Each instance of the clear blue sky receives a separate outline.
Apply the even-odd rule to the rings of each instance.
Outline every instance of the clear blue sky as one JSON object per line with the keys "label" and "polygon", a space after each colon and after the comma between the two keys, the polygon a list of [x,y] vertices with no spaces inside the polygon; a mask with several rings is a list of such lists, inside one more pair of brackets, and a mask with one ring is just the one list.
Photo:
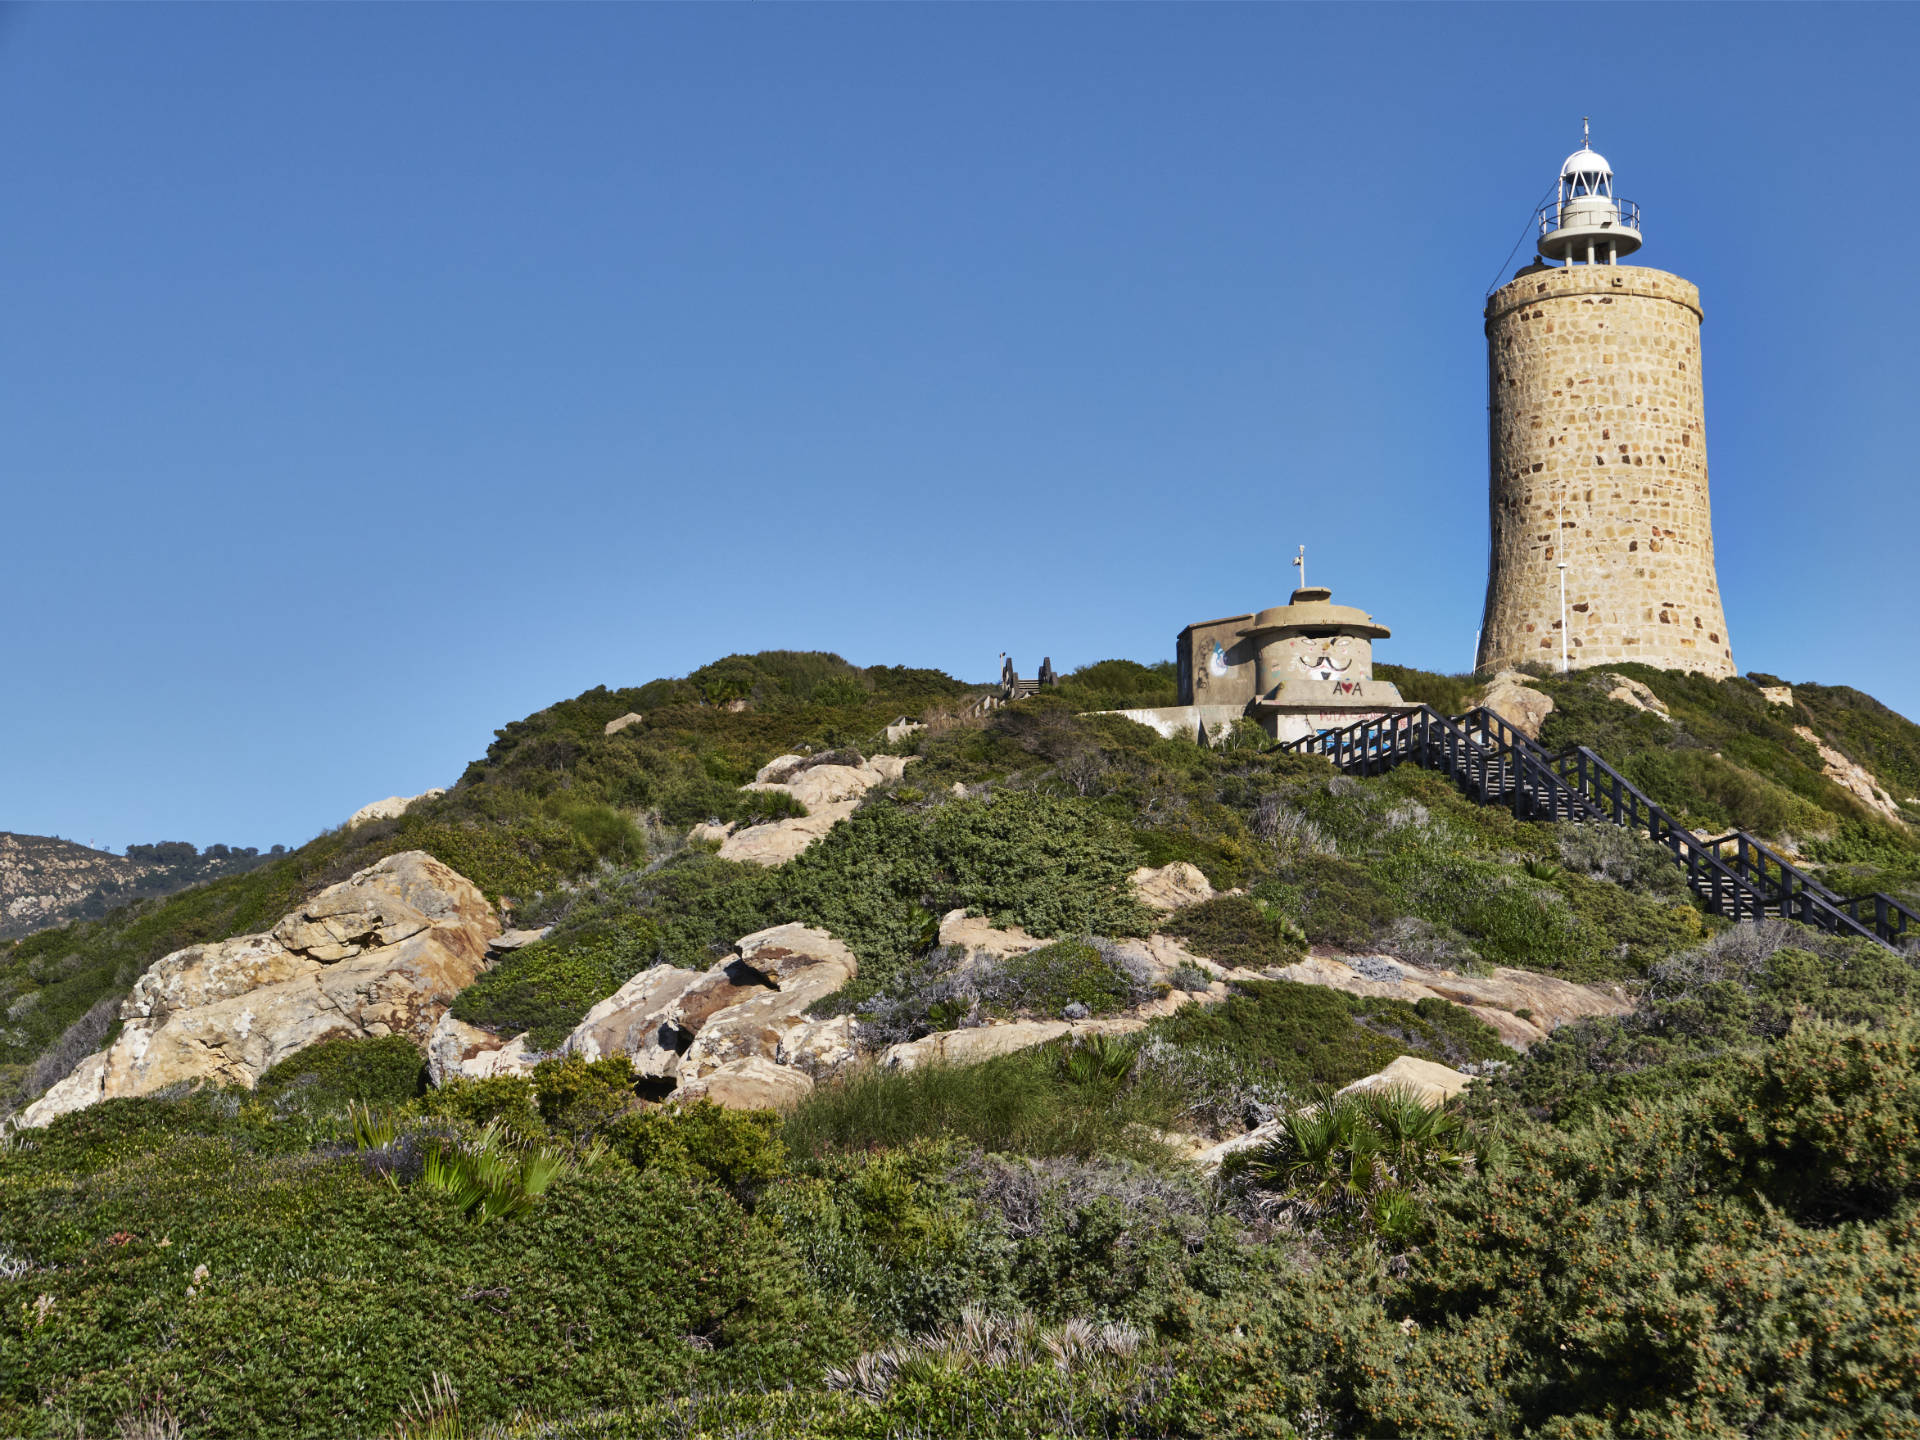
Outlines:
{"label": "clear blue sky", "polygon": [[1314,579],[1394,627],[1381,658],[1451,671],[1469,667],[1484,587],[1486,497],[1481,298],[1589,113],[1624,194],[1644,206],[1645,260],[1703,289],[1708,433],[1720,577],[1741,668],[1859,687],[1920,716],[1915,473],[1920,211],[1912,72],[1920,14],[1913,6],[1198,7],[64,6],[0,10],[0,615],[0,827],[101,842],[300,843],[373,798],[451,782],[501,724],[596,684],[637,684],[737,650],[811,648],[987,678],[1005,648],[1022,666],[1169,657],[1179,625],[1283,599],[1304,541]]}

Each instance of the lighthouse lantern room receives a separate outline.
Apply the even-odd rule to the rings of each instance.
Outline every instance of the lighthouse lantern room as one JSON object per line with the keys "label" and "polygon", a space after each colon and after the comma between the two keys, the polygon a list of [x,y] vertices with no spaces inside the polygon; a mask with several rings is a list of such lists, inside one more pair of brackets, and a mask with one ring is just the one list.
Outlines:
{"label": "lighthouse lantern room", "polygon": [[1563,163],[1556,201],[1539,211],[1539,251],[1543,257],[1571,264],[1613,264],[1641,248],[1638,206],[1614,197],[1612,170],[1604,157],[1591,149],[1589,125],[1583,118],[1583,145]]}

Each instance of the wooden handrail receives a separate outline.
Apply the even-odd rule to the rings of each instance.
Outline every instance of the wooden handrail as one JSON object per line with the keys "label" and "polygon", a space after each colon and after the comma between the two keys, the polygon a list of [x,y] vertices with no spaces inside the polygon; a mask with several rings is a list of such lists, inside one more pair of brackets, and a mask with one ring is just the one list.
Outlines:
{"label": "wooden handrail", "polygon": [[[1283,752],[1323,754],[1345,773],[1379,774],[1406,760],[1447,774],[1480,804],[1503,803],[1522,819],[1550,818],[1581,822],[1603,821],[1644,833],[1687,872],[1689,886],[1713,912],[1738,921],[1758,920],[1770,912],[1834,933],[1871,939],[1892,948],[1920,929],[1920,915],[1881,892],[1845,899],[1742,830],[1707,841],[1697,836],[1587,746],[1551,754],[1502,717],[1483,707],[1451,719],[1421,704],[1280,745]],[[1732,857],[1721,855],[1721,846],[1734,845]]]}

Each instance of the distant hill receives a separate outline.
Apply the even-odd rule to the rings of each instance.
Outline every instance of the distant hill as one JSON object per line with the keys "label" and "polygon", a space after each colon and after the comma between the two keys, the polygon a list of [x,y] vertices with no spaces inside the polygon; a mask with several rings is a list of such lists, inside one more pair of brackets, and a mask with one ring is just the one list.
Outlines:
{"label": "distant hill", "polygon": [[184,841],[130,846],[124,857],[55,837],[0,832],[0,939],[15,939],[47,926],[100,917],[136,899],[163,897],[200,882],[245,872],[285,852],[281,845],[264,854],[256,849],[211,845],[203,851]]}

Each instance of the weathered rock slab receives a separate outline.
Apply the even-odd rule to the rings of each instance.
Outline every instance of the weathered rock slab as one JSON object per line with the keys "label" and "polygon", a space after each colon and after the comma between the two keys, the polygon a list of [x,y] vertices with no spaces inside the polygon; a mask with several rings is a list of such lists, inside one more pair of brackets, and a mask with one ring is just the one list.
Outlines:
{"label": "weathered rock slab", "polygon": [[1895,800],[1870,772],[1821,739],[1809,726],[1794,726],[1795,733],[1815,747],[1820,756],[1826,776],[1868,807],[1904,830],[1905,824]]}
{"label": "weathered rock slab", "polygon": [[[727,833],[721,838],[720,858],[773,867],[786,863],[822,838],[836,825],[851,815],[858,805],[857,799],[839,803],[810,806],[807,816],[770,822]],[[705,827],[709,836],[715,827]]]}
{"label": "weathered rock slab", "polygon": [[1389,962],[1406,977],[1398,980],[1368,978],[1342,959],[1311,955],[1302,961],[1267,972],[1269,977],[1336,988],[1350,994],[1415,1002],[1427,998],[1445,999],[1470,1008],[1500,1031],[1502,1042],[1521,1051],[1558,1026],[1581,1018],[1627,1014],[1633,1003],[1620,986],[1587,986],[1530,971],[1499,967],[1486,977],[1460,975],[1450,971],[1402,967],[1390,957],[1371,957]]}
{"label": "weathered rock slab", "polygon": [[986,917],[969,915],[965,909],[954,909],[943,915],[938,932],[938,940],[941,945],[961,948],[974,958],[996,959],[1025,953],[1054,942],[1032,936],[1018,926],[998,928]]}
{"label": "weathered rock slab", "polygon": [[676,1104],[704,1099],[729,1109],[791,1111],[811,1094],[815,1083],[802,1068],[779,1064],[763,1056],[753,1055],[734,1060],[682,1085],[673,1093]]}
{"label": "weathered rock slab", "polygon": [[1382,1070],[1342,1087],[1337,1093],[1341,1095],[1378,1090],[1401,1090],[1411,1093],[1428,1105],[1439,1105],[1462,1093],[1474,1080],[1473,1076],[1432,1061],[1402,1054]]}
{"label": "weathered rock slab", "polygon": [[1177,861],[1158,868],[1141,867],[1132,873],[1131,881],[1136,898],[1143,904],[1163,914],[1212,899],[1216,896],[1213,886],[1199,868],[1188,862]]}
{"label": "weathered rock slab", "polygon": [[806,1017],[807,1008],[846,985],[857,973],[857,960],[846,946],[819,928],[790,923],[753,933],[736,942],[732,956],[703,972],[661,965],[642,972],[592,1008],[566,1040],[563,1049],[591,1060],[625,1054],[643,1076],[676,1082],[676,1093],[723,1071],[729,1078],[707,1093],[720,1104],[767,1079],[762,1066],[743,1066],[749,1059],[802,1074],[832,1068],[850,1058],[853,1038],[851,1017],[816,1022]]}
{"label": "weathered rock slab", "polygon": [[457,1020],[450,1013],[443,1015],[428,1039],[426,1050],[429,1078],[436,1088],[454,1079],[478,1080],[504,1076],[524,1076],[531,1073],[536,1059],[528,1050],[526,1033],[504,1040],[483,1029]]}
{"label": "weathered rock slab", "polygon": [[422,851],[389,856],[308,900],[268,933],[182,949],[155,963],[122,1005],[122,1030],[111,1046],[90,1058],[23,1113],[22,1124],[35,1125],[101,1099],[148,1094],[181,1082],[202,1081],[251,1087],[266,1069],[311,1044],[338,1036],[369,1038],[404,1033],[424,1048],[455,995],[481,973],[499,922],[482,894],[469,881]]}
{"label": "weathered rock slab", "polygon": [[880,1063],[889,1068],[910,1069],[931,1064],[969,1065],[1070,1036],[1131,1034],[1144,1029],[1148,1020],[1135,1016],[1078,1021],[1019,1020],[938,1032],[886,1048]]}
{"label": "weathered rock slab", "polygon": [[355,811],[347,820],[347,827],[352,828],[371,821],[397,818],[404,814],[411,805],[420,801],[440,797],[446,793],[445,788],[432,788],[416,795],[407,797],[391,796],[368,804]]}

